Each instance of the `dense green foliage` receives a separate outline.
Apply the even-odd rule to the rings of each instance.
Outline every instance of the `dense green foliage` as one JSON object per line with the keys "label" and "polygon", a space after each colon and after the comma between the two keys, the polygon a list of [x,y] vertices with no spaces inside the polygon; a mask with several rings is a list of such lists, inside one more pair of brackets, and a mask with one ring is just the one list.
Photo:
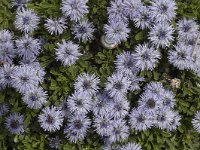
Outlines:
{"label": "dense green foliage", "polygon": [[[55,61],[55,51],[56,43],[61,41],[62,38],[72,40],[77,43],[70,31],[71,22],[68,22],[68,27],[62,35],[58,36],[51,36],[43,25],[46,18],[51,16],[53,17],[57,17],[61,16],[60,4],[61,0],[31,0],[33,1],[26,7],[34,9],[37,14],[41,17],[40,28],[36,30],[33,34],[34,37],[42,36],[46,42],[43,46],[43,50],[38,59],[46,71],[45,81],[42,86],[48,93],[49,96],[47,105],[53,104],[58,106],[64,98],[73,92],[73,85],[76,78],[81,72],[97,73],[95,74],[101,78],[100,86],[103,87],[108,76],[111,75],[114,69],[114,64],[113,62],[118,54],[125,50],[135,51],[134,49],[138,43],[142,43],[147,40],[147,31],[142,31],[135,28],[132,22],[130,22],[131,33],[128,41],[123,43],[113,50],[107,50],[102,47],[100,42],[100,38],[103,33],[103,26],[107,21],[107,13],[106,9],[109,4],[109,0],[89,0],[88,5],[90,8],[90,12],[88,15],[89,20],[93,22],[96,28],[95,35],[95,39],[89,43],[85,44],[81,44],[81,51],[83,54],[76,64],[69,67],[63,67],[60,62]],[[172,89],[176,95],[177,104],[176,108],[182,116],[181,125],[176,132],[167,132],[156,128],[143,132],[132,131],[128,141],[134,141],[140,144],[144,150],[198,150],[200,149],[200,136],[193,128],[191,122],[192,119],[197,110],[200,110],[200,78],[187,71],[179,71],[173,67],[168,63],[166,50],[162,50],[162,58],[159,64],[153,72],[141,72],[140,76],[144,76],[146,81],[140,86],[142,87],[147,83],[153,80],[162,82],[167,87]],[[102,143],[98,135],[94,133],[92,129],[88,132],[87,138],[83,141],[76,144],[71,144],[64,137],[62,128],[59,132],[51,133],[45,132],[39,125],[37,119],[38,111],[27,108],[21,99],[21,95],[13,89],[8,88],[3,91],[0,91],[0,102],[9,102],[11,105],[11,112],[16,111],[23,113],[26,117],[25,122],[28,127],[23,135],[12,135],[4,128],[4,121],[5,117],[0,118],[0,149],[38,150],[49,149],[47,137],[57,135],[61,136],[63,140],[61,149],[68,150],[92,150],[101,149]],[[15,38],[21,37],[22,33],[15,29],[13,23],[15,16],[15,9],[11,8],[9,0],[0,0],[0,29],[8,29],[14,33]],[[176,0],[178,8],[177,13],[177,19],[184,17],[195,18],[199,24],[200,22],[200,0]],[[128,97],[132,107],[136,106],[138,97],[142,90],[128,94]],[[172,78],[177,78],[181,80],[181,86],[177,89],[170,87],[170,81]],[[148,3],[148,0],[144,1]]]}

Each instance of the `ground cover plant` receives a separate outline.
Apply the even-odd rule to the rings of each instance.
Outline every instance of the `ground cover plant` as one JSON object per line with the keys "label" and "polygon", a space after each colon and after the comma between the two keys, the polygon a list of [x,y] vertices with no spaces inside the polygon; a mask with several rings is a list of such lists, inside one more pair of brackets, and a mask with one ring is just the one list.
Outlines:
{"label": "ground cover plant", "polygon": [[0,0],[0,7],[0,126],[0,149],[39,150],[55,149],[66,150],[170,150],[200,150],[200,144],[200,46],[199,26],[200,20],[200,0],[195,0]]}

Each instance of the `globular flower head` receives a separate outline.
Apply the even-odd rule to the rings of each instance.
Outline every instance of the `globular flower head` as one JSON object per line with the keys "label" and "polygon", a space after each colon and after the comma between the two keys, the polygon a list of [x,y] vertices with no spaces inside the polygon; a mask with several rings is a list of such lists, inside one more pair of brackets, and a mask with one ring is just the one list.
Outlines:
{"label": "globular flower head", "polygon": [[77,143],[75,142],[80,141],[84,139],[87,133],[87,131],[90,125],[91,125],[91,121],[84,115],[77,115],[75,116],[71,116],[69,120],[68,119],[68,123],[64,130],[64,132],[66,135],[66,137],[71,141],[69,142]]}
{"label": "globular flower head", "polygon": [[24,132],[25,130],[24,116],[18,113],[13,113],[9,115],[6,119],[5,124],[7,129],[13,134],[20,134]]}
{"label": "globular flower head", "polygon": [[9,112],[9,105],[6,103],[0,103],[0,117]]}
{"label": "globular flower head", "polygon": [[116,67],[117,71],[125,74],[137,73],[138,71],[137,67],[135,66],[135,62],[134,57],[133,57],[131,52],[125,52],[124,50],[124,52],[118,55],[117,54],[117,58],[115,62]]}
{"label": "globular flower head", "polygon": [[81,73],[83,74],[80,74],[77,78],[75,82],[74,87],[76,91],[83,92],[89,94],[91,96],[95,95],[98,91],[99,87],[98,86],[100,80],[99,79],[95,74],[89,75],[91,74],[85,73]]}
{"label": "globular flower head", "polygon": [[104,112],[105,113],[97,114],[94,116],[94,122],[93,127],[94,127],[96,132],[101,136],[102,136],[102,137],[111,135],[111,131],[113,127],[113,119],[112,121],[113,117],[113,116],[109,114],[111,113]]}
{"label": "globular flower head", "polygon": [[161,93],[162,103],[163,108],[166,109],[173,109],[175,105],[176,102],[175,97],[172,91],[167,90],[163,90],[165,91]]}
{"label": "globular flower head", "polygon": [[133,109],[130,114],[129,117],[130,118],[129,122],[131,126],[131,128],[136,130],[139,131],[144,131],[151,128],[153,125],[153,117],[146,112],[142,109]]}
{"label": "globular flower head", "polygon": [[23,9],[18,10],[17,12],[16,19],[14,23],[16,28],[23,32],[27,33],[32,32],[36,29],[38,25],[40,20],[38,16],[37,16],[33,10],[29,9],[21,8]]}
{"label": "globular flower head", "polygon": [[71,41],[68,41],[62,40],[62,43],[58,43],[58,48],[56,50],[56,59],[61,61],[62,62],[64,66],[70,66],[75,63],[82,54],[79,51],[79,45],[75,44]]}
{"label": "globular flower head", "polygon": [[129,87],[130,92],[131,91],[135,91],[140,89],[140,84],[139,86],[140,82],[145,81],[146,80],[142,77],[135,76],[137,75],[135,74],[131,73],[126,75],[128,78],[130,82],[131,80],[131,83]]}
{"label": "globular flower head", "polygon": [[181,119],[181,117],[178,113],[178,112],[173,111],[173,118],[169,125],[167,126],[167,130],[170,131],[174,131],[178,128],[177,127],[181,125],[180,121]]}
{"label": "globular flower head", "polygon": [[61,141],[59,137],[57,135],[56,137],[48,138],[49,144],[49,146],[53,149],[58,149],[61,144]]}
{"label": "globular flower head", "polygon": [[110,1],[110,7],[107,8],[109,21],[113,20],[127,22],[128,20],[127,16],[126,16],[124,11],[124,7],[123,4],[124,6],[124,1],[122,0],[114,0]]}
{"label": "globular flower head", "polygon": [[58,35],[62,34],[66,28],[66,23],[65,19],[61,17],[62,18],[54,19],[47,18],[49,19],[47,19],[45,24],[44,24],[50,34],[53,35],[53,34]]}
{"label": "globular flower head", "polygon": [[174,31],[172,26],[167,23],[163,22],[156,24],[150,29],[149,35],[149,39],[152,43],[153,44],[157,47],[163,47],[161,48],[169,47],[174,38],[173,39],[173,35],[172,35]]}
{"label": "globular flower head", "polygon": [[23,60],[27,60],[34,59],[40,54],[41,48],[41,44],[39,40],[40,39],[35,39],[26,34],[26,35],[22,37],[22,38],[15,41],[16,42],[17,52],[20,57],[22,57]]}
{"label": "globular flower head", "polygon": [[152,0],[151,3],[152,5],[150,7],[150,11],[151,15],[155,20],[157,22],[169,22],[173,20],[175,18],[176,14],[176,8],[177,10],[176,4],[174,0]]}
{"label": "globular flower head", "polygon": [[13,43],[12,41],[6,41],[8,42],[3,42],[1,43],[0,41],[0,61],[4,63],[7,63],[12,64],[13,59],[16,55],[16,54]]}
{"label": "globular flower head", "polygon": [[191,55],[192,51],[192,47],[191,47],[184,45],[177,45],[176,47],[175,45],[175,50],[171,50],[170,49],[168,58],[170,63],[174,66],[181,70],[188,69],[192,68],[193,63],[193,59]]}
{"label": "globular flower head", "polygon": [[11,77],[13,78],[12,82],[12,86],[18,91],[23,94],[23,93],[28,92],[30,92],[39,85],[40,80],[38,76],[37,76],[35,71],[33,67],[28,65],[23,65],[15,67],[14,72],[13,70],[12,75]]}
{"label": "globular flower head", "polygon": [[193,119],[192,118],[192,122],[193,126],[198,133],[200,133],[200,111],[197,111]]}
{"label": "globular flower head", "polygon": [[145,93],[150,93],[157,96],[159,98],[163,97],[162,96],[162,93],[166,92],[165,91],[165,90],[162,83],[160,82],[156,82],[152,81],[146,85],[144,89],[145,89]]}
{"label": "globular flower head", "polygon": [[176,30],[178,31],[178,35],[179,39],[189,40],[197,37],[199,25],[198,27],[197,23],[193,20],[189,20],[185,18],[183,19],[178,21]]}
{"label": "globular flower head", "polygon": [[132,19],[136,16],[138,9],[139,8],[143,6],[143,2],[142,4],[141,0],[133,0],[135,1],[131,0],[124,0],[123,3],[123,7],[124,11],[123,11],[126,16],[128,16]]}
{"label": "globular flower head", "polygon": [[39,87],[40,88],[36,88],[31,91],[24,93],[22,99],[24,102],[25,103],[26,103],[29,108],[36,109],[40,109],[47,101],[46,102],[47,97],[47,93],[44,91],[43,90],[43,89]]}
{"label": "globular flower head", "polygon": [[111,131],[111,135],[109,137],[109,141],[112,143],[119,141],[121,141],[126,140],[129,136],[129,128],[126,124],[126,121],[122,119],[116,119],[118,120],[114,120],[113,123],[113,127]]}
{"label": "globular flower head", "polygon": [[106,90],[109,94],[111,97],[115,97],[120,98],[125,97],[128,91],[129,87],[131,83],[132,82],[128,80],[128,78],[121,73],[117,72],[117,73],[112,74],[112,76],[108,77],[106,84]]}
{"label": "globular flower head", "polygon": [[4,43],[7,42],[12,41],[12,37],[13,39],[11,32],[7,30],[0,30],[0,43]]}
{"label": "globular flower head", "polygon": [[124,21],[118,21],[112,20],[108,22],[110,23],[105,25],[104,26],[104,32],[107,39],[109,39],[109,41],[113,41],[111,42],[118,44],[122,42],[122,41],[126,41],[128,37],[129,32],[130,34],[130,29],[128,28],[128,24],[123,22]]}
{"label": "globular flower head", "polygon": [[141,146],[138,144],[131,142],[129,142],[129,143],[119,148],[121,149],[118,150],[142,150]]}
{"label": "globular flower head", "polygon": [[8,64],[4,64],[1,68],[0,66],[0,84],[2,88],[8,87],[12,86],[12,74],[15,68],[15,66],[13,65]]}
{"label": "globular flower head", "polygon": [[148,44],[144,44],[142,45],[138,45],[136,49],[136,52],[132,54],[135,61],[135,66],[142,71],[145,70],[150,70],[152,71],[155,67],[155,66],[158,62],[161,56],[160,52],[152,46],[151,46]]}
{"label": "globular flower head", "polygon": [[64,119],[64,115],[62,111],[59,107],[55,107],[53,106],[51,107],[47,107],[41,110],[43,111],[41,112],[38,117],[40,125],[45,131],[55,132],[56,130],[60,130],[60,128],[62,125]]}
{"label": "globular flower head", "polygon": [[131,16],[131,21],[132,19],[135,23],[136,27],[141,29],[143,30],[147,28],[150,28],[153,20],[150,13],[149,7],[145,6],[141,6],[136,9],[137,14],[136,12],[134,16]]}
{"label": "globular flower head", "polygon": [[69,96],[67,100],[67,105],[70,112],[74,114],[81,115],[79,114],[84,114],[88,113],[91,109],[92,105],[91,106],[92,100],[90,95],[87,94],[89,93],[80,92],[76,92],[73,94],[71,95],[73,96]]}
{"label": "globular flower head", "polygon": [[73,29],[73,34],[74,34],[76,39],[85,43],[90,40],[94,38],[93,33],[95,30],[93,24],[86,19],[84,19],[80,21],[74,25],[72,31]]}
{"label": "globular flower head", "polygon": [[62,0],[62,4],[61,9],[63,13],[66,17],[69,17],[71,21],[76,21],[76,22],[80,20],[80,19],[84,17],[84,15],[88,13],[89,12],[88,10],[88,6],[85,4],[89,1],[87,0]]}

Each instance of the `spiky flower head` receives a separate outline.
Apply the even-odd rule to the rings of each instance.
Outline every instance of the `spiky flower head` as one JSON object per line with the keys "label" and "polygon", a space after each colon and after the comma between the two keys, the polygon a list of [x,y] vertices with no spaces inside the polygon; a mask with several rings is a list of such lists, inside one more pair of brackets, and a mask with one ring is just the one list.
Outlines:
{"label": "spiky flower head", "polygon": [[75,90],[79,92],[83,92],[89,94],[91,96],[95,95],[98,91],[99,88],[98,85],[100,81],[98,77],[94,74],[83,73],[79,75],[76,80],[74,86]]}
{"label": "spiky flower head", "polygon": [[156,47],[151,46],[148,44],[144,44],[142,45],[138,45],[136,48],[136,52],[132,54],[133,57],[135,61],[135,66],[142,71],[145,70],[150,70],[152,71],[155,67],[155,66],[158,62],[161,56],[160,52],[156,49],[154,48]]}
{"label": "spiky flower head", "polygon": [[152,17],[154,18],[156,22],[170,22],[175,18],[176,14],[176,8],[177,10],[176,4],[174,0],[153,0],[151,1],[150,12]]}
{"label": "spiky flower head", "polygon": [[18,10],[16,15],[16,19],[14,23],[16,28],[23,32],[27,33],[31,33],[32,32],[36,29],[38,25],[40,20],[39,18],[33,10],[29,9],[21,8],[23,9]]}
{"label": "spiky flower head", "polygon": [[198,133],[200,133],[200,111],[197,111],[193,119],[192,118],[192,122],[193,126]]}
{"label": "spiky flower head", "polygon": [[50,34],[53,35],[53,34],[58,35],[62,34],[67,27],[66,26],[66,21],[62,16],[61,18],[55,19],[48,18],[46,21],[46,23],[44,24]]}
{"label": "spiky flower head", "polygon": [[142,150],[141,146],[140,145],[133,142],[129,142],[129,143],[119,148],[121,149],[118,150]]}
{"label": "spiky flower head", "polygon": [[9,112],[9,108],[10,109],[8,104],[6,103],[0,103],[0,117],[4,115]]}
{"label": "spiky flower head", "polygon": [[53,149],[58,149],[61,144],[61,140],[58,136],[54,136],[56,137],[48,138],[49,144],[49,146]]}
{"label": "spiky flower head", "polygon": [[79,45],[75,44],[71,41],[68,41],[62,40],[62,43],[57,43],[58,47],[56,50],[56,59],[60,61],[61,61],[64,66],[70,66],[75,63],[82,54],[79,51]]}
{"label": "spiky flower head", "polygon": [[0,61],[4,63],[7,63],[12,64],[13,59],[16,55],[16,51],[15,49],[12,41],[8,41],[6,42],[0,42]]}
{"label": "spiky flower head", "polygon": [[47,93],[44,91],[43,90],[43,89],[39,87],[40,88],[36,88],[29,92],[24,93],[22,99],[24,102],[25,103],[26,103],[29,108],[36,109],[40,109],[47,101],[46,102],[47,97]]}
{"label": "spiky flower head", "polygon": [[92,22],[90,22],[86,19],[84,19],[80,21],[74,25],[72,30],[74,31],[72,32],[75,36],[75,38],[84,43],[86,43],[88,41],[92,40],[94,38],[93,33],[95,30]]}
{"label": "spiky flower head", "polygon": [[38,119],[39,122],[41,127],[46,131],[55,132],[56,130],[60,130],[61,127],[63,123],[64,117],[64,115],[61,109],[62,108],[51,106],[52,107],[47,107],[41,110],[43,111],[39,114]]}
{"label": "spiky flower head", "polygon": [[128,24],[123,22],[124,21],[120,21],[110,20],[109,23],[104,25],[104,31],[106,38],[113,42],[113,43],[117,43],[118,44],[122,42],[122,41],[126,41],[129,35],[128,34],[130,33],[130,29],[128,28]]}
{"label": "spiky flower head", "polygon": [[117,73],[112,74],[112,76],[108,77],[106,84],[106,87],[105,88],[107,92],[108,92],[111,97],[121,98],[126,96],[127,93],[130,85],[131,83],[132,82],[128,80],[128,78],[121,73],[117,72]]}
{"label": "spiky flower head", "polygon": [[87,131],[89,128],[91,124],[91,121],[84,115],[77,115],[75,116],[71,116],[69,120],[68,119],[68,123],[64,130],[64,134],[66,134],[66,137],[71,141],[69,142],[77,143],[77,141],[81,141],[82,140],[86,137]]}
{"label": "spiky flower head", "polygon": [[76,22],[83,18],[85,14],[86,15],[89,11],[88,10],[88,6],[85,4],[89,1],[87,0],[62,0],[61,9],[63,13],[66,17],[69,17],[71,21],[76,21]]}
{"label": "spiky flower head", "polygon": [[5,124],[7,129],[13,134],[20,134],[24,133],[25,129],[24,117],[25,116],[18,113],[13,113],[9,115],[6,119]]}
{"label": "spiky flower head", "polygon": [[150,29],[149,36],[149,40],[157,47],[166,48],[164,47],[169,47],[174,38],[173,39],[173,35],[172,35],[174,31],[173,27],[167,23],[162,22],[157,24],[156,24]]}
{"label": "spiky flower head", "polygon": [[5,43],[11,41],[12,41],[13,37],[10,31],[8,30],[7,30],[3,29],[5,30],[0,30],[0,43]]}
{"label": "spiky flower head", "polygon": [[19,39],[15,41],[17,49],[17,52],[20,57],[22,57],[23,60],[27,60],[34,59],[40,54],[41,48],[41,44],[39,40],[40,39],[35,39],[32,37],[26,34],[26,35]]}

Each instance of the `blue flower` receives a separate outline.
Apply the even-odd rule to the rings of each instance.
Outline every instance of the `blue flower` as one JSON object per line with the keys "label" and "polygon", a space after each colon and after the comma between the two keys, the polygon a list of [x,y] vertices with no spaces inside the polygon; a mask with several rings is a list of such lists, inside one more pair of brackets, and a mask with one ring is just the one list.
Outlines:
{"label": "blue flower", "polygon": [[153,125],[153,116],[150,115],[142,109],[133,109],[130,114],[129,117],[130,118],[129,121],[130,124],[132,129],[134,129],[138,131],[144,131],[151,128]]}
{"label": "blue flower", "polygon": [[64,115],[61,109],[58,107],[50,106],[52,107],[47,107],[41,110],[43,111],[41,112],[38,117],[40,125],[45,131],[55,132],[56,130],[60,130],[61,127],[63,123],[64,117]]}
{"label": "blue flower", "polygon": [[66,138],[67,138],[71,141],[69,142],[77,143],[75,142],[80,141],[84,139],[87,133],[87,129],[88,131],[90,124],[91,126],[91,121],[84,115],[77,115],[75,116],[71,116],[69,120],[68,119],[68,123],[64,130],[64,134],[66,134]]}
{"label": "blue flower", "polygon": [[178,112],[173,111],[174,115],[172,120],[169,125],[168,125],[166,129],[169,131],[174,131],[178,128],[177,127],[181,125],[180,121],[181,119],[181,117],[178,113]]}
{"label": "blue flower", "polygon": [[168,58],[170,63],[174,66],[181,70],[188,69],[192,68],[193,63],[193,59],[191,53],[192,55],[192,47],[189,47],[185,45],[177,45],[176,47],[175,45],[175,50],[170,50],[168,56],[169,54]]}
{"label": "blue flower", "polygon": [[49,144],[49,146],[53,149],[58,149],[61,144],[61,140],[60,139],[58,136],[54,136],[56,137],[48,138]]}
{"label": "blue flower", "polygon": [[189,20],[185,18],[183,19],[178,21],[176,29],[178,32],[178,36],[179,40],[188,40],[192,39],[197,38],[198,33],[198,29],[199,27],[195,21],[193,20]]}
{"label": "blue flower", "polygon": [[129,35],[128,34],[130,33],[130,29],[128,28],[128,24],[123,22],[124,21],[118,21],[113,20],[109,21],[109,23],[104,25],[104,31],[106,38],[113,42],[113,43],[117,43],[118,44],[122,42],[122,41],[126,41]]}
{"label": "blue flower", "polygon": [[165,90],[161,82],[156,82],[152,81],[146,85],[144,89],[145,89],[145,92],[154,94],[160,97],[161,94],[164,93]]}
{"label": "blue flower", "polygon": [[141,146],[138,144],[131,142],[129,142],[129,143],[119,148],[121,149],[118,150],[142,150]]}
{"label": "blue flower", "polygon": [[6,30],[0,30],[0,43],[2,43],[11,42],[13,38],[13,37],[10,31]]}
{"label": "blue flower", "polygon": [[56,50],[56,59],[61,61],[62,62],[64,66],[70,66],[75,63],[82,54],[79,51],[79,45],[75,44],[71,41],[68,41],[62,40],[62,43],[57,43],[58,47]]}
{"label": "blue flower", "polygon": [[49,18],[47,19],[45,24],[44,25],[47,29],[50,34],[53,35],[53,34],[58,35],[62,34],[67,27],[66,26],[66,21],[65,19],[61,17],[62,18],[54,19],[49,19]]}
{"label": "blue flower", "polygon": [[135,23],[136,27],[141,29],[143,30],[147,28],[150,28],[153,20],[150,14],[150,12],[149,7],[145,6],[141,6],[137,8],[136,11],[135,15],[131,17],[131,21],[132,19]]}
{"label": "blue flower", "polygon": [[148,37],[151,42],[157,47],[165,48],[170,46],[170,45],[173,40],[174,39],[172,34],[173,34],[174,31],[172,26],[167,23],[163,22],[156,24],[151,28],[149,33],[149,37]]}
{"label": "blue flower", "polygon": [[94,38],[93,33],[95,30],[93,24],[86,19],[84,19],[74,25],[72,30],[74,31],[72,32],[75,36],[75,38],[85,43],[90,40]]}
{"label": "blue flower", "polygon": [[34,88],[38,87],[39,83],[40,83],[40,79],[39,78],[36,74],[37,73],[34,69],[34,68],[28,65],[23,65],[15,67],[14,71],[13,72],[11,77],[13,78],[12,85],[16,90],[23,94],[23,93],[27,92],[31,92]]}
{"label": "blue flower", "polygon": [[198,133],[200,133],[200,111],[197,111],[193,119],[192,118],[192,122],[193,126]]}
{"label": "blue flower", "polygon": [[166,90],[165,91],[160,94],[160,95],[162,99],[162,105],[164,109],[173,109],[175,105],[176,102],[175,97],[172,91]]}
{"label": "blue flower", "polygon": [[21,7],[25,4],[31,1],[32,0],[11,0],[11,6],[14,7],[14,6]]}
{"label": "blue flower", "polygon": [[13,59],[16,55],[16,54],[13,43],[12,41],[8,41],[6,42],[0,42],[0,61],[4,63],[7,63],[12,64]]}
{"label": "blue flower", "polygon": [[151,3],[152,5],[150,7],[150,11],[151,15],[155,20],[157,22],[169,22],[173,20],[175,18],[176,14],[176,8],[177,10],[176,4],[174,0],[152,0]]}
{"label": "blue flower", "polygon": [[79,75],[76,80],[74,84],[74,86],[75,90],[79,92],[83,92],[89,94],[91,96],[95,95],[98,91],[99,88],[98,85],[100,81],[98,77],[94,74],[91,75],[87,73],[83,73]]}
{"label": "blue flower", "polygon": [[89,12],[88,10],[88,6],[85,4],[89,1],[87,0],[62,0],[61,9],[63,13],[66,17],[70,17],[71,22],[72,21],[76,21],[76,22],[80,20],[80,19],[84,17],[84,15],[88,13]]}
{"label": "blue flower", "polygon": [[132,54],[133,57],[135,61],[135,66],[142,71],[145,70],[150,70],[152,71],[155,67],[155,66],[158,62],[161,56],[160,52],[152,46],[151,46],[148,44],[144,44],[142,45],[138,45],[136,48],[136,52]]}
{"label": "blue flower", "polygon": [[33,10],[29,9],[21,8],[23,9],[18,10],[17,12],[16,19],[14,23],[16,28],[23,32],[27,33],[32,32],[36,29],[38,25],[40,20],[38,16],[37,16]]}
{"label": "blue flower", "polygon": [[4,115],[9,112],[9,105],[6,103],[0,103],[0,117]]}
{"label": "blue flower", "polygon": [[124,10],[124,6],[122,5],[124,5],[123,0],[114,0],[110,1],[110,7],[107,8],[109,21],[112,21],[113,20],[127,22],[128,20],[128,19],[125,14]]}
{"label": "blue flower", "polygon": [[12,86],[12,74],[15,68],[15,66],[13,65],[8,64],[4,64],[1,68],[0,66],[0,86],[3,88]]}
{"label": "blue flower", "polygon": [[110,141],[108,142],[114,143],[114,142],[126,140],[129,136],[129,128],[126,124],[126,121],[122,119],[116,119],[118,120],[114,120],[113,123],[113,127],[111,131],[111,135],[110,135],[108,140]]}
{"label": "blue flower", "polygon": [[115,62],[116,67],[117,71],[125,74],[129,74],[136,73],[138,72],[138,68],[135,65],[135,61],[134,57],[133,57],[131,52],[124,52],[126,51],[122,52],[121,54],[117,55],[117,58]]}
{"label": "blue flower", "polygon": [[121,98],[125,97],[128,91],[129,87],[131,83],[131,81],[129,81],[129,79],[121,73],[117,73],[119,72],[112,74],[112,76],[108,77],[105,87],[106,90],[112,98],[113,97]]}
{"label": "blue flower", "polygon": [[41,49],[41,44],[39,40],[40,39],[35,39],[26,34],[26,35],[22,37],[22,38],[15,41],[16,42],[17,52],[22,59],[25,60],[35,59],[40,53]]}
{"label": "blue flower", "polygon": [[86,93],[82,92],[76,92],[73,94],[71,95],[73,96],[69,96],[67,100],[67,105],[70,112],[76,115],[84,114],[88,113],[91,109],[92,105],[91,106],[92,100],[91,96]]}
{"label": "blue flower", "polygon": [[24,103],[26,103],[29,108],[36,109],[40,109],[47,101],[46,102],[47,98],[47,94],[44,90],[43,92],[43,89],[39,87],[40,88],[36,88],[31,91],[32,92],[27,92],[23,94],[22,101],[23,99]]}
{"label": "blue flower", "polygon": [[22,115],[18,113],[13,113],[9,115],[6,119],[5,124],[7,129],[13,134],[20,134],[24,132],[25,130],[24,115]]}

